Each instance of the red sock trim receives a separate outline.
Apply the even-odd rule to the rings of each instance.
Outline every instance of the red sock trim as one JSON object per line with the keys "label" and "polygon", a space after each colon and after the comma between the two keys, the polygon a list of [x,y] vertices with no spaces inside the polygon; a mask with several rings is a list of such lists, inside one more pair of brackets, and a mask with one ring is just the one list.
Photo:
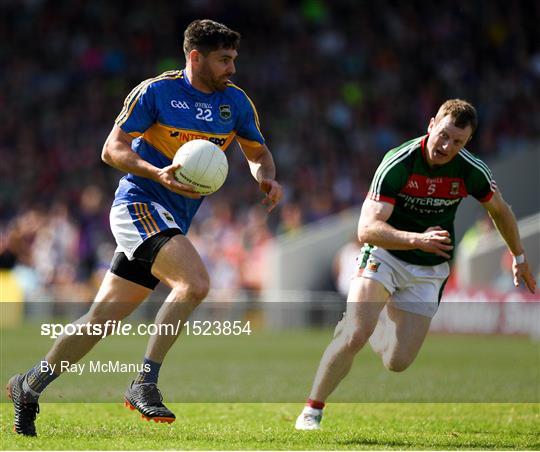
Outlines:
{"label": "red sock trim", "polygon": [[320,401],[309,399],[308,399],[305,405],[315,409],[323,409],[325,405],[325,403]]}

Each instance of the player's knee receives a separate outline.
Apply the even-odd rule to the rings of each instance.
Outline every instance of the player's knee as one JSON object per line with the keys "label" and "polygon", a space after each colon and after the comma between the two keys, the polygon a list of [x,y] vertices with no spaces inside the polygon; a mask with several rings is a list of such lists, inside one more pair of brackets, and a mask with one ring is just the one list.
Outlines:
{"label": "player's knee", "polygon": [[175,297],[177,301],[182,302],[189,302],[197,305],[205,299],[208,294],[210,288],[210,284],[208,278],[201,277],[192,279],[189,283],[181,284],[173,288],[173,292],[175,292]]}
{"label": "player's knee", "polygon": [[387,369],[393,372],[402,372],[408,368],[411,364],[411,360],[402,357],[390,356],[392,357],[383,356],[383,363],[386,368]]}
{"label": "player's knee", "polygon": [[188,298],[196,302],[200,303],[205,299],[209,292],[210,286],[208,279],[200,278],[194,282],[189,285],[188,290]]}

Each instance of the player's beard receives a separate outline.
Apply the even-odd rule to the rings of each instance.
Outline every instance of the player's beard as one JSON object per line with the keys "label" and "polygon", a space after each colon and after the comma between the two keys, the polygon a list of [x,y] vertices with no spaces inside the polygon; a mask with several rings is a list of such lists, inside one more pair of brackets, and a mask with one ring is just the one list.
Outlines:
{"label": "player's beard", "polygon": [[207,87],[214,91],[223,91],[227,88],[227,84],[229,77],[228,75],[216,76],[208,64],[206,62],[201,65],[199,73],[199,77]]}

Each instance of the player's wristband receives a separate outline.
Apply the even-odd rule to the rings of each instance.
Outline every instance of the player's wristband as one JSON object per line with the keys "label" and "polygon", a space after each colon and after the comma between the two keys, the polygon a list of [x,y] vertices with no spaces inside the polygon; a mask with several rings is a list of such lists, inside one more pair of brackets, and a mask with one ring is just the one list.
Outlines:
{"label": "player's wristband", "polygon": [[525,261],[525,255],[523,254],[521,254],[517,256],[513,256],[513,260],[515,264],[523,264]]}

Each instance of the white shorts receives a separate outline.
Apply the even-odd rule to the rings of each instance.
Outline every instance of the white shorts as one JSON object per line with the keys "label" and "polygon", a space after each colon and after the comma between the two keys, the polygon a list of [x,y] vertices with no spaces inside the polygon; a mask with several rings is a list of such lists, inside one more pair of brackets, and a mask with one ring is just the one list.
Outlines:
{"label": "white shorts", "polygon": [[433,266],[424,266],[411,264],[397,258],[384,249],[374,246],[370,251],[363,251],[358,258],[359,267],[358,276],[375,280],[381,283],[391,295],[390,300],[396,308],[431,318],[437,312],[444,285],[449,275],[449,266],[447,262]]}
{"label": "white shorts", "polygon": [[112,207],[110,213],[110,221],[111,229],[117,244],[117,251],[123,252],[129,260],[133,260],[133,256],[137,248],[148,238],[158,233],[168,229],[181,229],[175,221],[171,213],[157,203],[153,202],[135,202],[133,203],[123,204]]}

